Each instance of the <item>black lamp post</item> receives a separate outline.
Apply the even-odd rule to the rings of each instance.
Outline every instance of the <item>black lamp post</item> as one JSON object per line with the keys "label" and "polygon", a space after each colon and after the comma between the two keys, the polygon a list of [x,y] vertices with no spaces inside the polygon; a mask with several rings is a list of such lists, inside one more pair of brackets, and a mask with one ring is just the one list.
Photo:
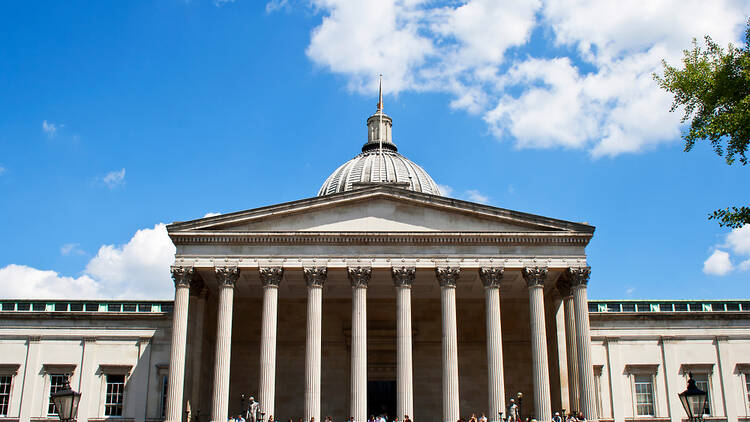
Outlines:
{"label": "black lamp post", "polygon": [[522,406],[523,394],[522,392],[518,392],[516,396],[518,407],[518,417],[519,421],[523,421],[522,414]]}
{"label": "black lamp post", "polygon": [[693,379],[692,373],[690,373],[688,382],[687,389],[678,395],[681,402],[687,414],[690,421],[701,421],[707,398],[707,392],[699,389]]}
{"label": "black lamp post", "polygon": [[66,383],[62,390],[59,390],[51,395],[51,398],[57,411],[59,419],[64,422],[68,422],[76,419],[81,394],[71,389],[69,382],[67,380]]}

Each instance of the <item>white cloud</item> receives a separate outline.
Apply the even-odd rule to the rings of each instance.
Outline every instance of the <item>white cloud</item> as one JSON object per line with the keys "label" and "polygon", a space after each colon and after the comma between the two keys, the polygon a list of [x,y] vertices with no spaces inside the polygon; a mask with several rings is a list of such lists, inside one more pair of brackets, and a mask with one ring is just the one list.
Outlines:
{"label": "white cloud", "polygon": [[125,172],[126,172],[125,168],[118,171],[111,171],[101,178],[101,180],[108,188],[112,189],[116,187],[124,184]]}
{"label": "white cloud", "polygon": [[204,218],[218,216],[222,214],[220,213],[208,212],[202,217]]}
{"label": "white cloud", "polygon": [[472,190],[474,189],[470,190],[466,190],[466,194],[470,201],[486,204],[489,200],[489,197],[480,193],[478,190]]}
{"label": "white cloud", "polygon": [[737,254],[750,256],[750,224],[747,224],[742,227],[733,229],[726,237],[726,244],[733,252]]}
{"label": "white cloud", "polygon": [[[750,224],[746,224],[740,228],[736,228],[727,234],[724,242],[715,246],[715,250],[711,256],[704,262],[704,273],[716,275],[725,275],[735,270],[744,271],[750,270],[750,253]],[[737,260],[742,260],[736,267],[732,263],[733,258]]]}
{"label": "white cloud", "polygon": [[454,190],[451,186],[447,185],[442,185],[438,184],[438,187],[442,195],[443,196],[450,197]]}
{"label": "white cloud", "polygon": [[22,265],[10,264],[0,269],[0,297],[11,299],[62,299],[85,298],[96,298],[101,297],[101,291],[99,283],[86,275],[77,278],[61,276],[56,271],[40,270]]}
{"label": "white cloud", "polygon": [[1,175],[6,172],[6,168],[5,168],[2,166],[0,166],[0,175]]}
{"label": "white cloud", "polygon": [[730,259],[729,253],[717,249],[713,253],[704,263],[703,267],[703,271],[705,274],[722,276],[726,275],[732,271],[734,267]]}
{"label": "white cloud", "polygon": [[56,134],[58,130],[58,128],[61,128],[65,126],[63,125],[57,125],[46,120],[44,120],[42,124],[42,129],[44,133],[46,133],[49,138],[53,138]]}
{"label": "white cloud", "polygon": [[83,255],[86,253],[80,247],[79,243],[68,243],[60,246],[60,253],[65,256],[72,255]]}
{"label": "white cloud", "polygon": [[267,2],[265,7],[266,13],[271,13],[280,10],[289,10],[290,8],[289,0],[274,0]]}
{"label": "white cloud", "polygon": [[117,296],[139,298],[170,298],[173,294],[173,287],[170,283],[170,277],[169,268],[174,259],[176,249],[169,238],[164,224],[158,224],[150,229],[142,229],[137,231],[127,244],[119,246],[111,245],[105,245],[100,248],[97,254],[86,266],[85,273],[98,280],[107,287],[107,291],[117,292]]}
{"label": "white cloud", "polygon": [[[386,92],[415,91],[447,92],[453,96],[449,106],[482,116],[497,139],[510,140],[519,148],[569,148],[587,151],[593,158],[645,151],[678,138],[680,114],[668,112],[672,97],[660,90],[650,76],[661,69],[660,58],[676,63],[692,38],[710,34],[718,43],[741,42],[745,16],[750,12],[750,3],[731,0],[667,0],[649,3],[611,0],[568,0],[522,1],[464,0],[446,4],[421,0],[384,0],[377,2],[359,2],[348,0],[311,0],[312,8],[321,15],[320,24],[314,28],[306,53],[314,63],[345,78],[349,89],[374,96],[377,74],[384,74]],[[535,29],[539,35],[531,50],[525,50]],[[288,2],[277,0],[267,4],[272,9]]]}
{"label": "white cloud", "polygon": [[63,276],[54,271],[36,269],[27,266],[11,264],[0,269],[0,297],[9,298],[65,298],[74,299],[97,298],[162,299],[172,299],[174,292],[168,269],[174,260],[175,248],[168,237],[165,225],[160,223],[151,228],[138,230],[125,245],[105,245],[100,248],[96,256],[89,261],[82,275],[78,277]]}

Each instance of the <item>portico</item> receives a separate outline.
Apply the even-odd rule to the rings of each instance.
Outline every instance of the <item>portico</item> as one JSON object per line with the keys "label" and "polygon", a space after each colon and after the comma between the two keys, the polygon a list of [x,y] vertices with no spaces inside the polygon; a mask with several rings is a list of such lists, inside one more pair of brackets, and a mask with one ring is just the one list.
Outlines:
{"label": "portico", "polygon": [[[175,305],[175,327],[188,326],[190,318],[204,320],[203,342],[173,342],[172,373],[180,374],[182,346],[200,347],[203,358],[200,377],[184,373],[169,386],[169,403],[180,403],[180,390],[196,394],[201,388],[183,386],[185,382],[205,384],[193,402],[211,407],[211,421],[221,421],[239,412],[241,394],[255,394],[266,414],[281,419],[304,417],[366,420],[369,413],[381,412],[368,402],[368,381],[395,381],[397,416],[408,414],[416,419],[454,421],[470,412],[484,412],[493,421],[505,410],[505,398],[519,390],[525,393],[524,414],[544,421],[569,402],[567,366],[548,363],[566,360],[566,344],[558,344],[556,314],[563,306],[557,283],[572,283],[584,296],[588,276],[584,249],[593,234],[593,227],[420,193],[382,184],[346,192],[249,211],[170,225],[169,232],[178,249],[175,263],[176,297],[181,297],[185,283],[200,282],[207,287],[208,296],[203,316]],[[577,345],[584,344],[588,328],[586,308],[576,313]],[[585,411],[587,382],[581,365],[580,400]],[[183,414],[170,408],[168,415]],[[573,300],[573,308],[584,302]],[[576,362],[586,364],[585,355]],[[588,350],[585,344],[576,353]]]}

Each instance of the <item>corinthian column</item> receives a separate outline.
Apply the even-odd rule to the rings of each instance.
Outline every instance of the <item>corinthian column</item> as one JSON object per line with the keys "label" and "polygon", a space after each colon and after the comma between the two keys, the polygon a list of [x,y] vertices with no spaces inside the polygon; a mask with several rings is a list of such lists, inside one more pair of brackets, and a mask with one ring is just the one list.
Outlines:
{"label": "corinthian column", "polygon": [[407,414],[413,419],[413,383],[412,350],[411,302],[411,288],[415,275],[415,267],[400,266],[392,269],[393,280],[397,290],[396,306],[397,312],[397,410],[396,418],[404,418]]}
{"label": "corinthian column", "polygon": [[547,268],[537,267],[527,267],[522,270],[522,274],[527,284],[529,292],[532,359],[535,411],[536,419],[541,422],[549,422],[551,418],[551,408],[548,361],[545,322],[544,301],[544,285],[548,272]]}
{"label": "corinthian column", "polygon": [[442,386],[443,396],[442,405],[444,422],[456,422],[459,417],[459,381],[458,374],[457,341],[456,302],[455,290],[460,271],[459,267],[437,267],[436,276],[441,288],[442,339]]}
{"label": "corinthian column", "polygon": [[275,399],[275,384],[276,350],[278,288],[283,276],[283,267],[264,267],[259,269],[260,277],[263,288],[262,319],[260,354],[259,389],[259,397],[260,405],[264,413],[268,415],[274,415]]}
{"label": "corinthian column", "polygon": [[321,362],[322,308],[322,289],[327,277],[327,267],[312,267],[302,269],[307,286],[308,299],[307,304],[307,321],[305,363],[305,413],[304,417],[306,421],[311,421],[314,416],[314,421],[320,421],[321,395]]}
{"label": "corinthian column", "polygon": [[230,372],[232,328],[233,294],[235,285],[240,273],[236,266],[215,267],[216,278],[218,286],[218,308],[216,342],[213,394],[211,418],[211,422],[225,422],[228,418],[228,408]]}
{"label": "corinthian column", "polygon": [[367,415],[367,342],[366,309],[366,289],[371,276],[371,267],[348,267],[348,276],[352,286],[352,323],[351,346],[350,415],[354,417],[356,422],[365,422]]}
{"label": "corinthian column", "polygon": [[166,409],[166,422],[178,422],[182,421],[185,363],[189,299],[189,288],[194,276],[194,267],[172,266],[171,271],[175,286],[175,295],[173,315],[171,350],[170,356],[168,385]]}
{"label": "corinthian column", "polygon": [[557,284],[557,288],[561,295],[563,301],[565,322],[566,353],[568,377],[569,405],[570,410],[575,411],[579,411],[580,407],[579,398],[579,374],[578,369],[574,305],[573,295],[569,279],[567,275],[559,280]]}
{"label": "corinthian column", "polygon": [[499,289],[505,270],[501,267],[486,267],[479,270],[480,277],[485,288],[487,337],[488,381],[489,417],[490,421],[499,421],[499,413],[505,409],[504,392],[504,381],[500,306]]}
{"label": "corinthian column", "polygon": [[590,328],[588,311],[587,286],[590,274],[590,267],[579,267],[577,268],[568,268],[567,273],[571,283],[574,297],[576,335],[580,393],[580,409],[589,422],[598,420],[595,398],[595,391],[593,369],[591,361],[591,351]]}

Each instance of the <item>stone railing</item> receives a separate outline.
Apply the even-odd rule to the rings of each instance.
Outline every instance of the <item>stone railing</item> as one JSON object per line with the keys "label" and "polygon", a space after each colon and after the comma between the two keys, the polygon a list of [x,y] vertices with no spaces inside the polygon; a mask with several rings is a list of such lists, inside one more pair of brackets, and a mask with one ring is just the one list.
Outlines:
{"label": "stone railing", "polygon": [[649,300],[633,300],[627,301],[605,300],[603,301],[589,301],[589,313],[595,314],[602,313],[685,313],[750,312],[750,300],[673,300],[669,301]]}
{"label": "stone railing", "polygon": [[173,301],[124,301],[102,300],[2,300],[0,303],[0,314],[9,313],[37,313],[41,312],[50,313],[79,313],[83,314],[104,313],[145,314],[158,314],[171,313],[173,309]]}

